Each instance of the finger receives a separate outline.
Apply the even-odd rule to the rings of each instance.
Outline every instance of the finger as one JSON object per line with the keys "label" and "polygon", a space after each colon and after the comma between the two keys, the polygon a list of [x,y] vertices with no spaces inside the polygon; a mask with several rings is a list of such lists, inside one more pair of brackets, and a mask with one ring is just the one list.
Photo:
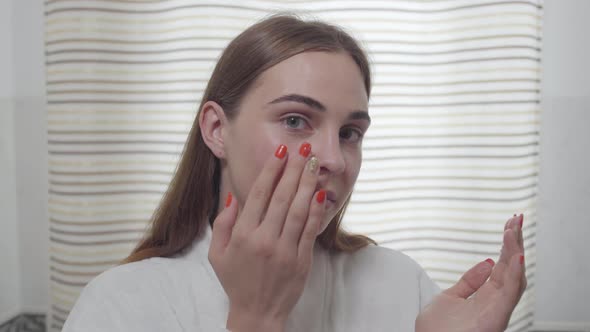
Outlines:
{"label": "finger", "polygon": [[254,229],[258,226],[264,215],[268,206],[270,198],[273,192],[278,179],[284,167],[285,161],[288,157],[287,147],[281,144],[276,150],[274,156],[269,158],[251,188],[245,203],[240,220],[237,226],[241,228],[250,229]]}
{"label": "finger", "polygon": [[293,248],[297,248],[302,231],[309,217],[310,204],[316,188],[317,182],[317,176],[319,168],[319,160],[314,156],[307,161],[304,170],[302,174],[297,193],[289,209],[280,237],[283,245]]}
{"label": "finger", "polygon": [[[524,244],[524,234],[523,230],[524,218],[524,214],[521,214],[520,225],[521,232],[520,233],[521,237],[520,238],[520,244],[521,244],[520,248],[523,255],[524,256],[525,255]],[[521,295],[523,294],[526,289],[527,285],[526,268],[526,261],[523,265],[523,270],[521,282]]]}
{"label": "finger", "polygon": [[512,222],[510,228],[515,232],[517,241],[517,245],[522,248],[522,232],[521,225],[523,214],[519,214]]}
{"label": "finger", "polygon": [[524,250],[524,238],[523,229],[524,215],[522,214],[520,214],[518,223],[519,235],[519,244],[522,250],[523,252]]}
{"label": "finger", "polygon": [[291,207],[293,200],[297,193],[302,173],[308,158],[311,151],[311,145],[308,143],[303,143],[300,148],[298,154],[289,158],[285,170],[276,187],[272,195],[268,209],[261,224],[261,229],[269,236],[273,239],[277,239],[282,231],[287,216]]}
{"label": "finger", "polygon": [[490,259],[479,263],[463,274],[461,278],[456,284],[444,291],[448,295],[459,297],[466,299],[478,290],[486,281],[490,275],[493,267],[493,261]]}
{"label": "finger", "polygon": [[306,263],[310,263],[313,255],[313,248],[318,235],[320,226],[325,214],[325,204],[326,192],[323,190],[319,190],[313,197],[310,206],[309,216],[301,234],[299,241],[298,252],[298,258]]}
{"label": "finger", "polygon": [[521,252],[516,239],[516,234],[512,228],[508,228],[504,233],[503,238],[503,245],[500,257],[498,261],[491,274],[490,279],[498,289],[499,288],[503,287],[505,280],[505,272],[508,268],[510,263],[510,258],[515,254]]}
{"label": "finger", "polygon": [[518,216],[515,213],[514,216],[508,219],[506,223],[505,222],[504,230],[508,229],[511,224],[512,220]]}
{"label": "finger", "polygon": [[497,289],[501,289],[503,287],[504,283],[504,276],[505,272],[508,267],[509,266],[505,263],[498,261],[496,265],[493,268],[489,280],[493,286]]}
{"label": "finger", "polygon": [[237,217],[238,205],[233,198],[231,191],[226,198],[225,207],[215,219],[213,225],[212,236],[210,248],[210,254],[217,255],[223,253],[231,238],[232,231]]}
{"label": "finger", "polygon": [[[524,233],[523,229],[524,219],[524,214],[521,214],[520,217],[520,249],[524,257],[525,254],[524,245]],[[521,282],[521,295],[526,289],[527,284],[526,271],[526,264],[523,264],[523,270]]]}
{"label": "finger", "polygon": [[518,234],[516,229],[515,231],[514,225],[517,224],[517,219],[513,217],[510,221],[506,229],[503,234],[503,244],[500,257],[497,263],[502,263],[508,265],[510,257],[517,251],[519,250],[518,239],[517,240]]}
{"label": "finger", "polygon": [[522,294],[522,278],[524,271],[524,257],[522,253],[515,253],[510,259],[509,269],[508,270],[504,277],[505,288],[508,295],[513,301],[513,305],[515,306],[519,300]]}

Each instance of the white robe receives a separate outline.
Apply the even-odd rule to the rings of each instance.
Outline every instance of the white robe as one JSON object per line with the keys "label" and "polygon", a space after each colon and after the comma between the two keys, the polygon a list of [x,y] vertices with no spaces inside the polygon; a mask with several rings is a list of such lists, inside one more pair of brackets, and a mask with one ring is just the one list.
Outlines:
{"label": "white robe", "polygon": [[[152,258],[115,267],[99,275],[84,288],[64,326],[63,332],[122,331],[185,331],[195,332],[224,331],[228,310],[228,299],[207,258],[211,237],[211,231],[208,226],[205,234],[183,253],[173,258]],[[440,290],[419,265],[405,254],[389,249],[371,245],[354,253],[330,253],[316,244],[314,251],[314,259],[310,275],[302,295],[288,318],[285,332],[355,331],[414,331],[415,319],[420,311]]]}

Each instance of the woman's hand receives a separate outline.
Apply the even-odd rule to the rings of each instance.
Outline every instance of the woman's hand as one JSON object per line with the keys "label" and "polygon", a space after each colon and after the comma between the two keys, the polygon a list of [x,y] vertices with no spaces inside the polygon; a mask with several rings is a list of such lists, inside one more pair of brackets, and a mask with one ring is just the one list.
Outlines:
{"label": "woman's hand", "polygon": [[282,331],[287,317],[301,296],[308,276],[312,261],[313,248],[324,213],[325,192],[321,191],[315,194],[318,174],[318,163],[315,157],[308,158],[312,147],[304,142],[298,154],[287,155],[286,146],[281,145],[267,162],[250,190],[242,211],[238,214],[238,203],[229,196],[225,208],[214,221],[212,240],[209,252],[209,259],[229,299],[230,305],[227,325],[228,329],[239,332],[250,331]]}
{"label": "woman's hand", "polygon": [[442,332],[497,332],[506,330],[512,312],[526,288],[527,283],[525,271],[522,231],[523,214],[507,220],[503,238],[503,246],[499,260],[495,267],[492,260],[480,262],[464,274],[457,284],[439,294],[418,316],[416,320],[416,332],[423,332],[433,331]]}

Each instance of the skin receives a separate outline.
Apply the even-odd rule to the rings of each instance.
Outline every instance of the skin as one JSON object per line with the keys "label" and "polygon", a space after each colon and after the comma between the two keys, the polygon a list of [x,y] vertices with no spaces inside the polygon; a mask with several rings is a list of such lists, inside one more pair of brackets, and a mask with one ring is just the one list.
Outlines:
{"label": "skin", "polygon": [[[369,127],[368,100],[360,71],[350,56],[343,54],[332,54],[321,52],[306,52],[292,57],[269,69],[260,76],[249,93],[242,100],[237,117],[229,123],[218,105],[211,103],[211,108],[215,108],[220,119],[224,120],[222,163],[229,166],[222,169],[221,194],[224,199],[231,190],[241,209],[254,182],[265,162],[280,144],[286,145],[290,153],[297,153],[302,143],[311,143],[312,153],[320,162],[319,186],[335,194],[334,201],[328,200],[326,217],[322,224],[322,230],[342,206],[350,193],[359,173],[362,157],[362,136]],[[296,101],[286,97],[295,95],[310,98],[311,105],[303,100]],[[359,119],[349,119],[356,115]]]}
{"label": "skin", "polygon": [[[199,121],[204,141],[222,163],[219,214],[214,223],[209,259],[229,299],[230,305],[227,327],[233,331],[282,331],[287,318],[303,291],[311,266],[315,239],[341,207],[352,190],[360,169],[362,157],[362,136],[369,126],[368,100],[360,71],[350,56],[342,53],[306,52],[287,59],[264,72],[242,99],[237,116],[229,122],[219,104],[209,101],[204,104]],[[465,273],[459,282],[438,296],[416,320],[416,331],[502,331],[525,287],[524,267],[518,260],[523,251],[520,223],[513,218],[507,222],[502,253],[497,265],[481,262]],[[311,155],[303,156],[297,152],[303,143],[311,144]],[[287,146],[287,153],[282,159],[273,155],[280,144]],[[313,156],[319,160],[319,167],[314,171],[309,171],[309,160]],[[317,200],[319,189],[327,190],[329,199],[323,202]],[[227,207],[223,205],[229,192],[233,197]]]}

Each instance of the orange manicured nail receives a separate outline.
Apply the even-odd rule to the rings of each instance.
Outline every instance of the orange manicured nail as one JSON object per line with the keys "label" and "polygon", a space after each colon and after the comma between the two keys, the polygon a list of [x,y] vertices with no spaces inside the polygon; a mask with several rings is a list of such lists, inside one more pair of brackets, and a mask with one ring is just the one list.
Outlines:
{"label": "orange manicured nail", "polygon": [[281,144],[277,149],[275,153],[275,156],[280,159],[282,159],[285,155],[287,151],[287,147],[285,145]]}
{"label": "orange manicured nail", "polygon": [[491,266],[494,266],[494,261],[490,258],[489,258],[484,261],[488,262]]}
{"label": "orange manicured nail", "polygon": [[306,142],[302,144],[299,150],[300,155],[304,156],[302,157],[306,157],[310,154],[311,150],[311,144],[310,144]]}
{"label": "orange manicured nail", "polygon": [[233,193],[229,192],[226,199],[225,206],[228,207],[231,205],[232,199],[232,194]]}
{"label": "orange manicured nail", "polygon": [[325,201],[326,195],[326,194],[325,190],[320,190],[317,195],[317,202],[321,204]]}

